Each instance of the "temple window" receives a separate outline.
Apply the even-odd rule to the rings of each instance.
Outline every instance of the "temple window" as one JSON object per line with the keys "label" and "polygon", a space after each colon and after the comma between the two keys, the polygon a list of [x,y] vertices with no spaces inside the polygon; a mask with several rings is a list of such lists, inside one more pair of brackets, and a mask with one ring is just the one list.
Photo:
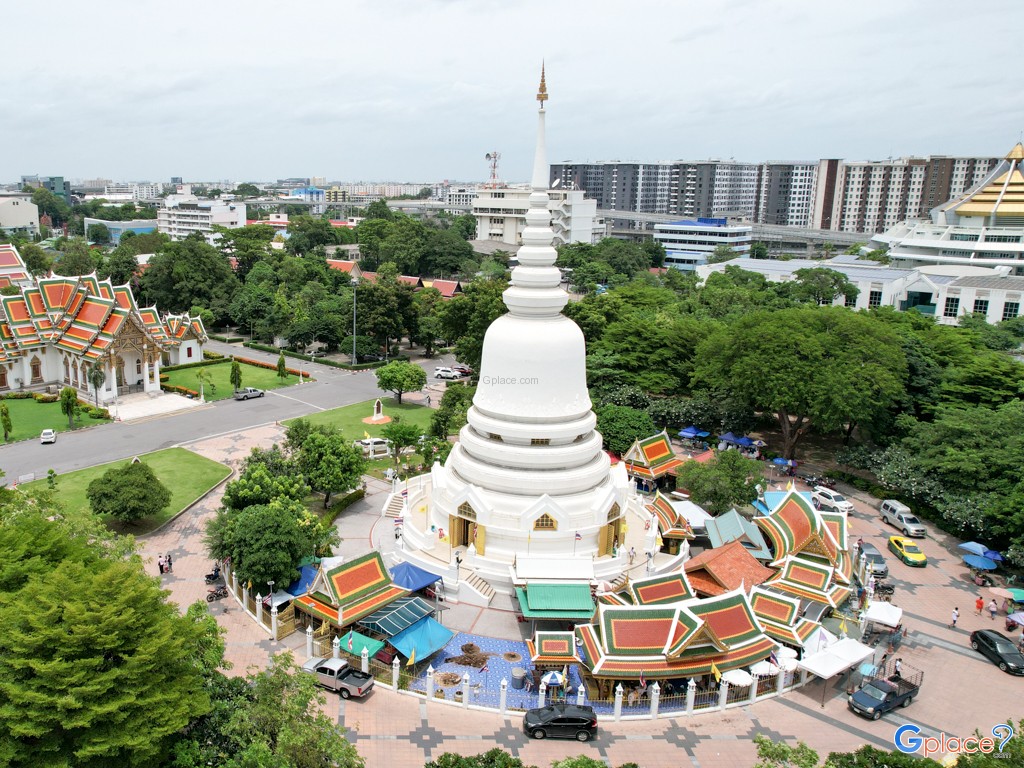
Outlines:
{"label": "temple window", "polygon": [[136,362],[136,373],[139,375],[143,374],[142,373],[142,363],[141,359],[137,359]]}
{"label": "temple window", "polygon": [[0,389],[7,389],[8,387],[7,370],[4,368],[0,368]]}
{"label": "temple window", "polygon": [[500,442],[503,442],[503,439],[501,435],[496,433],[489,433],[488,435],[489,439]]}
{"label": "temple window", "polygon": [[533,529],[536,530],[557,530],[557,523],[551,516],[546,513],[536,519]]}
{"label": "temple window", "polygon": [[41,362],[35,357],[30,364],[32,384],[42,380],[41,367]]}
{"label": "temple window", "polygon": [[[69,361],[65,358],[63,362],[64,372],[64,383],[70,384],[70,370]],[[33,378],[35,377],[35,373],[33,370]]]}
{"label": "temple window", "polygon": [[531,440],[531,446],[543,446],[550,445],[550,439],[535,438]]}
{"label": "temple window", "polygon": [[471,520],[476,520],[477,518],[476,512],[468,502],[463,502],[457,509],[459,516]]}
{"label": "temple window", "polygon": [[621,511],[619,504],[614,502],[608,513],[607,522],[612,522],[620,517]]}
{"label": "temple window", "polygon": [[188,358],[192,358],[193,356],[193,349],[189,346],[186,351],[186,357]]}

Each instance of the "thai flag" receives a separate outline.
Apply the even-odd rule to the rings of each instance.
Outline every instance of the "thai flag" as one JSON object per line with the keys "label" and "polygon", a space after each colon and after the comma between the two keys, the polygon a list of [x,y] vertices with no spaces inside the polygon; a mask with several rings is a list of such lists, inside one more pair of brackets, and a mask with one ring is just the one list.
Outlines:
{"label": "thai flag", "polygon": [[646,684],[645,677],[643,671],[641,671],[639,679],[639,686],[641,689],[646,688]]}
{"label": "thai flag", "polygon": [[578,541],[582,540],[582,538],[581,534],[577,531],[575,534],[575,540]]}
{"label": "thai flag", "polygon": [[398,527],[402,526],[404,522],[404,518],[400,517],[396,517],[394,520],[394,527]]}
{"label": "thai flag", "polygon": [[347,645],[349,651],[353,651],[353,644],[354,630],[350,629]]}
{"label": "thai flag", "polygon": [[479,671],[481,673],[485,673],[489,672],[487,663],[486,660],[483,666]]}
{"label": "thai flag", "polygon": [[408,489],[403,489],[400,495],[403,497],[407,497],[408,493]]}
{"label": "thai flag", "polygon": [[769,659],[770,663],[774,664],[776,667],[781,666],[778,658],[774,650],[770,654]]}

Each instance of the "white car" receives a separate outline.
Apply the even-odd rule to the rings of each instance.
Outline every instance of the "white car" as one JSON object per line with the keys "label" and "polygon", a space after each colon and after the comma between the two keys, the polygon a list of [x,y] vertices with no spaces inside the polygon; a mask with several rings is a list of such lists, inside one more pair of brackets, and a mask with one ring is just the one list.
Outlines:
{"label": "white car", "polygon": [[51,444],[55,443],[57,438],[57,434],[55,430],[51,429],[46,429],[42,431],[40,438],[40,444]]}
{"label": "white car", "polygon": [[437,367],[434,371],[434,377],[440,379],[447,379],[452,380],[460,378],[460,374],[449,367]]}
{"label": "white car", "polygon": [[812,492],[812,502],[816,508],[837,511],[843,511],[849,513],[853,512],[854,508],[851,502],[838,492],[823,486],[815,486]]}

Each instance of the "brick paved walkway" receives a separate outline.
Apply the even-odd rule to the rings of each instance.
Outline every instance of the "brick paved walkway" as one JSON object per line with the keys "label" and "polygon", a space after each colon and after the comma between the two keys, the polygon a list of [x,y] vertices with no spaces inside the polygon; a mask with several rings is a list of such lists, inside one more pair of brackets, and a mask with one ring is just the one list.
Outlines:
{"label": "brick paved walkway", "polygon": [[[752,766],[756,758],[751,738],[758,733],[790,742],[805,741],[824,757],[828,752],[853,750],[866,743],[889,749],[895,728],[909,721],[919,724],[926,736],[942,731],[961,736],[977,728],[987,733],[992,726],[1019,712],[1024,680],[1006,675],[970,649],[967,637],[972,629],[1002,625],[972,611],[977,589],[966,580],[966,569],[954,553],[957,542],[939,532],[920,543],[930,560],[925,569],[912,569],[888,556],[892,579],[898,587],[893,601],[902,607],[909,634],[900,654],[908,664],[926,671],[922,696],[910,706],[873,723],[855,716],[845,707],[845,680],[828,680],[825,707],[821,707],[822,683],[818,680],[798,691],[745,708],[668,720],[601,723],[599,738],[589,744],[528,740],[521,731],[521,718],[461,709],[377,689],[364,700],[347,702],[328,694],[325,710],[343,724],[370,768],[418,767],[445,751],[475,754],[499,745],[533,765],[545,766],[562,757],[584,753],[615,766],[631,761],[644,767],[717,768]],[[212,565],[202,546],[203,525],[219,504],[222,489],[217,489],[196,506],[139,544],[148,566],[155,572],[157,555],[171,553],[175,572],[162,578],[181,609],[207,594],[203,576]],[[212,611],[227,631],[227,659],[234,665],[229,674],[243,675],[248,668],[264,668],[272,654],[290,648],[301,662],[305,637],[298,633],[277,644],[231,598],[212,604]],[[378,544],[388,547],[375,524],[388,486],[374,480],[367,499],[343,515],[340,553],[350,557]],[[253,446],[267,446],[283,438],[283,428],[272,425],[190,444],[197,453],[237,468]],[[875,511],[854,497],[857,512],[851,519],[852,541],[861,535],[885,553],[887,537],[897,532],[882,525]],[[960,626],[954,631],[945,626],[954,604],[961,608]]]}

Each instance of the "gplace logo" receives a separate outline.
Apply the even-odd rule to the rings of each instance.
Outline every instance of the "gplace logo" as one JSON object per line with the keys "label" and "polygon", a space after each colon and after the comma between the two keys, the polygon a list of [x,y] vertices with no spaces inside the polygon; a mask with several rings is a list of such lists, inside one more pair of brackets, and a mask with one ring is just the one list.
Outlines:
{"label": "gplace logo", "polygon": [[977,736],[957,737],[941,733],[936,737],[920,737],[920,726],[912,724],[904,725],[897,729],[894,735],[894,744],[899,751],[909,754],[921,751],[925,757],[943,753],[964,753],[968,754],[981,753],[992,754],[995,758],[1011,757],[1002,751],[1014,734],[1013,726],[1004,723],[993,726],[991,730],[992,737],[981,737]]}

